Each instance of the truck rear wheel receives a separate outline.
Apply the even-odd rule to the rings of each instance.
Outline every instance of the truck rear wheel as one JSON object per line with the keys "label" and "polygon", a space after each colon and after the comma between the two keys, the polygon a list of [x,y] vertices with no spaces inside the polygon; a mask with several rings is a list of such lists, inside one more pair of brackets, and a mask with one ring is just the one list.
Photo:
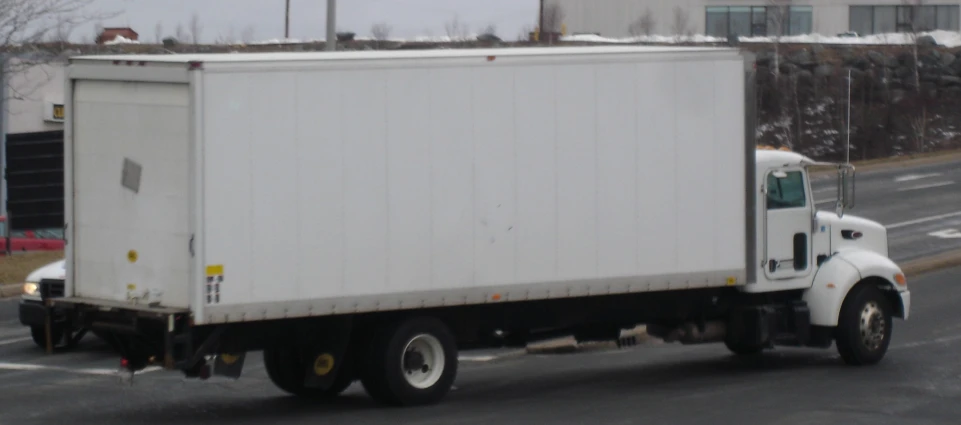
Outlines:
{"label": "truck rear wheel", "polygon": [[328,399],[337,397],[353,383],[353,372],[347,368],[343,367],[337,371],[337,375],[330,387],[326,389],[307,387],[305,383],[307,364],[302,350],[286,347],[264,349],[263,355],[264,365],[268,376],[274,385],[286,392],[293,395],[313,398]]}
{"label": "truck rear wheel", "polygon": [[425,405],[434,403],[446,396],[453,384],[457,370],[457,352],[455,339],[445,324],[439,320],[427,317],[418,317],[383,327],[373,338],[367,353],[362,382],[369,395],[380,403],[402,406]]}
{"label": "truck rear wheel", "polygon": [[838,320],[838,325],[835,331],[835,338],[838,351],[844,361],[851,365],[868,365],[877,363],[885,356],[891,338],[892,324],[892,309],[888,301],[877,287],[867,284],[861,284],[853,288],[843,303]]}

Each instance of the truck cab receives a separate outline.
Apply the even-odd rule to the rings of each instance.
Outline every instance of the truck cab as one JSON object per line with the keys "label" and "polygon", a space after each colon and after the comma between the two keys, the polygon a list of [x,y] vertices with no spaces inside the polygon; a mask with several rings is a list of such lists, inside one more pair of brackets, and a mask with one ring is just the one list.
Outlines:
{"label": "truck cab", "polygon": [[[756,185],[758,197],[756,204],[758,274],[754,283],[743,286],[742,291],[749,293],[766,293],[800,290],[810,316],[810,326],[815,330],[831,330],[831,337],[836,339],[845,332],[886,344],[889,339],[891,325],[885,321],[888,309],[894,317],[907,319],[910,308],[910,295],[904,273],[888,256],[887,230],[879,223],[844,213],[844,209],[854,206],[854,167],[848,164],[819,163],[795,152],[759,148],[756,152]],[[816,209],[811,177],[812,171],[823,166],[837,169],[837,200],[834,211]],[[845,315],[857,315],[858,319],[845,321]],[[876,347],[881,354],[886,347]]]}

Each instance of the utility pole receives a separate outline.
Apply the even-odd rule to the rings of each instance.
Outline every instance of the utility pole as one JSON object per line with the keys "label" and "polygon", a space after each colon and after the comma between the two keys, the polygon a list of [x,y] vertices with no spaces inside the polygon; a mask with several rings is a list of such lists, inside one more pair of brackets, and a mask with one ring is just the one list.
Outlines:
{"label": "utility pole", "polygon": [[325,50],[330,51],[336,50],[336,0],[327,0],[327,21]]}
{"label": "utility pole", "polygon": [[538,23],[537,36],[538,42],[542,40],[544,29],[544,6],[545,0],[539,0],[539,12]]}
{"label": "utility pole", "polygon": [[290,0],[286,0],[285,24],[285,40],[289,40],[290,36]]}

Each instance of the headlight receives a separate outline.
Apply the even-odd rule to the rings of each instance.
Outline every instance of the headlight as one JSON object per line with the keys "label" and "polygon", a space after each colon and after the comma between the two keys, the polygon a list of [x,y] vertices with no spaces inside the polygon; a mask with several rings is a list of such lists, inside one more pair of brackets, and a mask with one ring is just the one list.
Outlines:
{"label": "headlight", "polygon": [[25,295],[34,296],[39,294],[39,285],[36,283],[28,283],[30,282],[23,284],[23,292]]}

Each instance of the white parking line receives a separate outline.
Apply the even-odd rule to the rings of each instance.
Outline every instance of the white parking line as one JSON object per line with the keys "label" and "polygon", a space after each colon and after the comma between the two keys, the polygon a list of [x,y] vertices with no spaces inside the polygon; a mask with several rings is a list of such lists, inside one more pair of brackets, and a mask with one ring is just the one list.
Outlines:
{"label": "white parking line", "polygon": [[898,223],[889,224],[884,227],[891,229],[909,226],[943,219],[952,217],[961,216],[961,211],[957,211],[955,212],[916,219]]}
{"label": "white parking line", "polygon": [[[96,368],[87,368],[75,369],[58,366],[48,365],[41,365],[25,363],[20,363],[0,362],[0,370],[29,371],[54,371],[86,375],[109,376],[114,376],[119,375],[118,369]],[[162,370],[162,368],[157,366],[151,366],[135,373],[138,375]]]}
{"label": "white parking line", "polygon": [[953,181],[944,181],[942,182],[934,183],[903,188],[899,188],[896,190],[900,192],[907,191],[918,190],[948,186],[956,183]]}
{"label": "white parking line", "polygon": [[895,182],[903,182],[917,180],[927,178],[936,177],[941,175],[941,173],[930,173],[928,174],[912,174],[900,176],[894,179]]}
{"label": "white parking line", "polygon": [[32,340],[32,337],[24,337],[20,338],[17,338],[5,340],[0,340],[0,346],[15,344]]}

